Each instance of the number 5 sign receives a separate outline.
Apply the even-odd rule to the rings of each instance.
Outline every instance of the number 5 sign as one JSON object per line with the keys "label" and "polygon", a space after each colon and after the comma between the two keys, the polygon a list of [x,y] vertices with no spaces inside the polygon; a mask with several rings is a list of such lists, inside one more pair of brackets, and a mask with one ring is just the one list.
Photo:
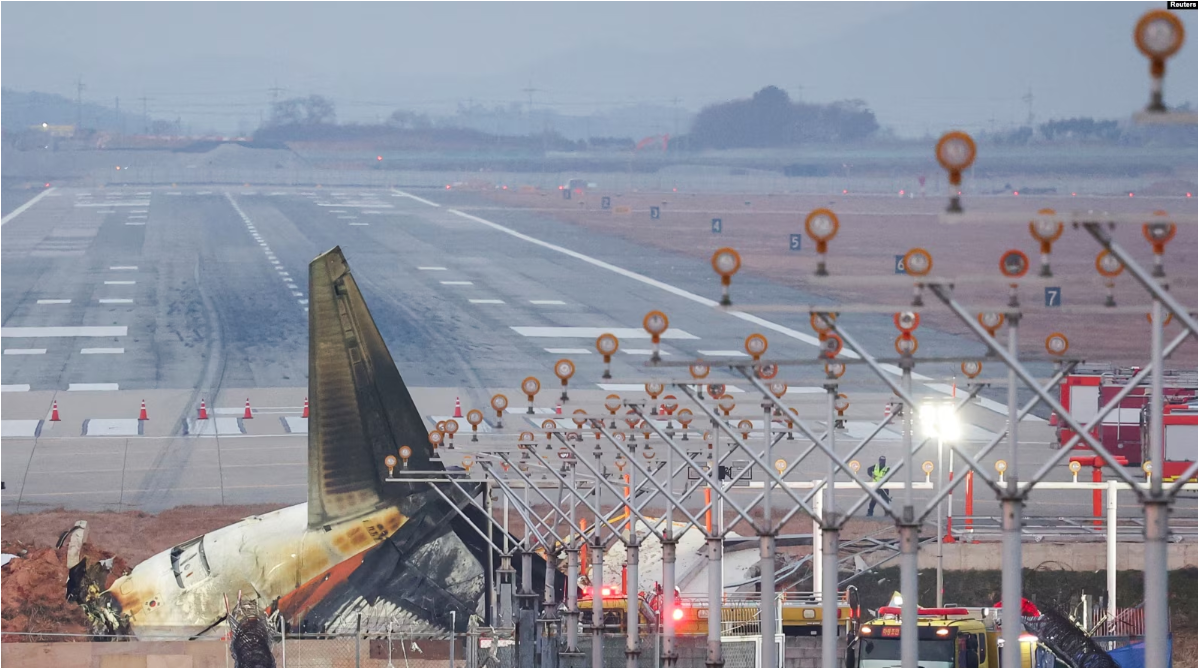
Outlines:
{"label": "number 5 sign", "polygon": [[790,234],[789,245],[789,249],[792,251],[801,251],[801,246],[802,234]]}

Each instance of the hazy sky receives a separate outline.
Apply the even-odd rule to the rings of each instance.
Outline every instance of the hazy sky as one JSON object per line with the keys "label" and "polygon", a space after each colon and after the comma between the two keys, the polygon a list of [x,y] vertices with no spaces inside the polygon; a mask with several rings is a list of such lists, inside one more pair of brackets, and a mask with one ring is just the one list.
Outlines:
{"label": "hazy sky", "polygon": [[[1132,45],[1131,29],[1140,14],[1164,3],[686,3],[499,3],[238,3],[228,2],[50,3],[5,1],[0,7],[0,79],[5,87],[74,95],[76,78],[82,76],[86,100],[140,110],[143,94],[152,114],[235,130],[239,123],[255,126],[276,83],[286,96],[321,92],[335,99],[342,120],[373,120],[399,107],[445,113],[469,98],[495,105],[528,100],[523,88],[534,87],[534,104],[576,114],[639,101],[668,105],[675,97],[689,110],[775,84],[810,101],[863,98],[883,123],[906,135],[938,133],[949,124],[973,129],[1024,121],[1029,107],[1020,99],[1031,90],[1035,119],[1083,115],[1124,118],[1147,101],[1148,64]],[[1168,67],[1166,102],[1196,101],[1195,12],[1181,12],[1190,41]]]}

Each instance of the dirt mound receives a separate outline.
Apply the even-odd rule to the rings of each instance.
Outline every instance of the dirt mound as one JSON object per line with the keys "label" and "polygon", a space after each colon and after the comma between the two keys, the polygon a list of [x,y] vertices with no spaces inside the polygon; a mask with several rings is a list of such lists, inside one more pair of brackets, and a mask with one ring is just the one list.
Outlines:
{"label": "dirt mound", "polygon": [[[0,576],[0,628],[3,632],[2,642],[48,641],[56,638],[9,634],[15,632],[62,633],[86,634],[88,630],[88,622],[82,610],[77,604],[65,601],[65,592],[68,570],[62,557],[52,548],[27,549],[24,555],[12,560],[4,567]],[[5,543],[5,553],[12,548]]]}

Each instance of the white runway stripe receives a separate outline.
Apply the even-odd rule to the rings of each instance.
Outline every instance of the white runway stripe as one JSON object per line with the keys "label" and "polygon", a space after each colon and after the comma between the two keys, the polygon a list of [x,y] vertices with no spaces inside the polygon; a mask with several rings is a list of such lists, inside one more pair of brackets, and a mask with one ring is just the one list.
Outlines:
{"label": "white runway stripe", "polygon": [[441,205],[397,189],[392,189],[393,193],[401,197],[409,198],[433,207],[440,207]]}
{"label": "white runway stripe", "polygon": [[453,285],[458,286],[473,285],[473,282],[469,281],[441,281],[440,283],[443,285]]}
{"label": "white runway stripe", "polygon": [[[597,386],[603,390],[613,392],[644,392],[645,388],[644,384],[598,383]],[[734,385],[726,384],[726,392],[731,393],[744,393],[745,391]]]}
{"label": "white runway stripe", "polygon": [[504,301],[499,299],[471,299],[468,301],[472,304],[504,304]]}
{"label": "white runway stripe", "polygon": [[80,350],[80,354],[124,354],[124,348],[84,348]]}
{"label": "white runway stripe", "polygon": [[105,285],[135,285],[137,281],[131,280],[111,280],[107,281],[103,281]]}
{"label": "white runway stripe", "polygon": [[40,299],[35,303],[40,304],[67,304],[71,303],[71,299]]}
{"label": "white runway stripe", "polygon": [[698,350],[697,352],[701,355],[713,357],[750,357],[748,354],[742,351],[734,350]]}
{"label": "white runway stripe", "polygon": [[6,355],[40,355],[45,354],[47,349],[42,348],[40,349],[18,349],[15,348],[11,349],[4,349],[3,354]]}
{"label": "white runway stripe", "polygon": [[128,326],[62,326],[60,327],[0,327],[0,337],[25,338],[58,337],[112,337],[127,336]]}
{"label": "white runway stripe", "polygon": [[[593,339],[604,333],[610,333],[622,340],[629,339],[650,339],[650,334],[641,328],[570,327],[524,326],[509,326],[517,333],[527,337],[584,338]],[[661,335],[661,339],[699,339],[684,330],[671,328]]]}
{"label": "white runway stripe", "polygon": [[446,271],[447,269],[446,267],[428,266],[423,267],[418,267],[418,270],[423,271]]}
{"label": "white runway stripe", "polygon": [[109,269],[118,271],[123,270],[137,270],[139,266],[110,266]]}
{"label": "white runway stripe", "polygon": [[68,387],[68,391],[114,391],[119,390],[119,384],[115,383],[71,383]]}
{"label": "white runway stripe", "polygon": [[29,384],[4,384],[0,386],[0,392],[27,392],[31,389]]}
{"label": "white runway stripe", "polygon": [[108,299],[99,299],[98,302],[102,304],[133,304],[133,299],[107,298]]}
{"label": "white runway stripe", "polygon": [[42,192],[8,214],[0,218],[0,226],[3,226],[33,206],[42,199],[54,191],[56,187],[52,187]]}
{"label": "white runway stripe", "polygon": [[567,355],[587,355],[592,353],[591,350],[583,348],[545,348],[544,350],[549,353]]}
{"label": "white runway stripe", "polygon": [[565,305],[565,302],[560,300],[530,300],[530,303],[536,305]]}

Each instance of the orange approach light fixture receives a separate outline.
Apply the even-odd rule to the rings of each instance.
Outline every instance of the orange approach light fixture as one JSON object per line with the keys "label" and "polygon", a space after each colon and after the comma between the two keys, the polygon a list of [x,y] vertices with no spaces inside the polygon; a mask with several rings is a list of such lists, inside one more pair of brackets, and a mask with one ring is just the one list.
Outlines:
{"label": "orange approach light fixture", "polygon": [[1040,276],[1048,278],[1053,276],[1050,266],[1050,256],[1052,248],[1052,244],[1060,238],[1064,230],[1064,224],[1062,220],[1056,218],[1056,213],[1054,209],[1046,208],[1038,211],[1037,217],[1030,221],[1029,228],[1031,235],[1040,243],[1041,265]]}
{"label": "orange approach light fixture", "polygon": [[1151,99],[1146,111],[1157,113],[1164,113],[1168,110],[1163,101],[1162,83],[1164,77],[1166,60],[1178,52],[1185,39],[1185,31],[1182,21],[1172,12],[1158,9],[1150,11],[1141,17],[1134,28],[1134,40],[1137,47],[1150,61],[1151,87]]}
{"label": "orange approach light fixture", "polygon": [[1124,270],[1124,264],[1113,254],[1108,250],[1104,249],[1099,252],[1096,258],[1095,263],[1096,269],[1103,278],[1106,289],[1105,307],[1115,307],[1116,303],[1114,295],[1115,278],[1121,274]]}
{"label": "orange approach light fixture", "polygon": [[[1164,220],[1143,223],[1142,229],[1144,237],[1152,246],[1154,258],[1154,264],[1153,277],[1165,277],[1163,262],[1164,247],[1174,238],[1178,227],[1172,222]],[[1154,212],[1154,217],[1164,219],[1169,213],[1159,210]]]}
{"label": "orange approach light fixture", "polygon": [[531,376],[526,378],[522,381],[521,388],[526,395],[529,403],[527,414],[535,414],[533,405],[534,397],[540,390],[540,384],[539,380]]}
{"label": "orange approach light fixture", "polygon": [[976,146],[971,136],[964,132],[958,131],[951,131],[942,136],[937,143],[935,151],[938,162],[949,174],[950,193],[956,193],[950,197],[950,201],[947,211],[951,213],[959,213],[963,212],[960,201],[961,176],[962,172],[973,164],[976,154]]}
{"label": "orange approach light fixture", "polygon": [[609,333],[605,333],[598,336],[595,345],[597,350],[603,357],[605,368],[602,378],[607,379],[611,379],[610,364],[612,355],[616,353],[619,348],[619,343],[618,338],[614,335]]}
{"label": "orange approach light fixture", "polygon": [[560,398],[561,402],[567,402],[569,399],[567,392],[568,381],[575,372],[575,367],[573,362],[568,359],[561,359],[555,363],[555,374],[561,380],[562,388],[562,394]]}
{"label": "orange approach light fixture", "polygon": [[828,243],[835,237],[839,229],[839,221],[834,212],[825,208],[818,208],[809,213],[805,221],[805,231],[816,243],[818,258],[816,276],[827,276],[826,257]]}
{"label": "orange approach light fixture", "polygon": [[729,248],[721,248],[714,253],[711,259],[712,267],[721,278],[722,288],[722,297],[720,302],[721,306],[731,306],[731,300],[729,294],[731,279],[737,272],[741,265],[741,259],[736,250]]}
{"label": "orange approach light fixture", "polygon": [[651,361],[656,363],[661,360],[660,352],[659,348],[661,335],[668,329],[669,321],[666,315],[660,311],[655,310],[647,313],[643,320],[643,328],[651,335],[651,339],[653,350],[651,357]]}

